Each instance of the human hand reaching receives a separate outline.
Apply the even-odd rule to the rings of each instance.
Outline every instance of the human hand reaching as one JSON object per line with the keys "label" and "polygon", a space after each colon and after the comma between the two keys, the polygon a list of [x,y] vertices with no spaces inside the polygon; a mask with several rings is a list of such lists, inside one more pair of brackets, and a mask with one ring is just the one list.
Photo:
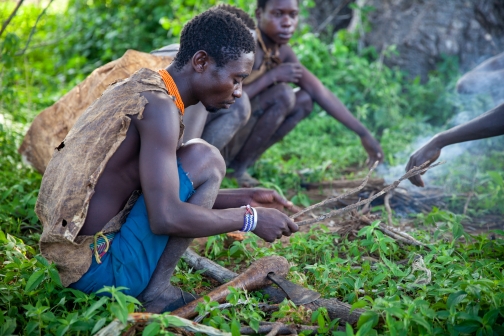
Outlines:
{"label": "human hand reaching", "polygon": [[[431,140],[428,144],[419,149],[412,154],[406,167],[406,171],[410,171],[413,167],[421,165],[427,161],[429,162],[428,166],[435,162],[440,156],[442,147],[438,146],[435,142]],[[410,182],[415,185],[419,187],[424,187],[424,182],[421,177],[424,173],[409,178]]]}
{"label": "human hand reaching", "polygon": [[378,162],[382,164],[384,156],[383,151],[378,141],[375,139],[369,134],[368,134],[361,137],[361,142],[368,155],[368,158],[366,162],[367,166],[370,168],[373,166],[376,161],[380,161]]}

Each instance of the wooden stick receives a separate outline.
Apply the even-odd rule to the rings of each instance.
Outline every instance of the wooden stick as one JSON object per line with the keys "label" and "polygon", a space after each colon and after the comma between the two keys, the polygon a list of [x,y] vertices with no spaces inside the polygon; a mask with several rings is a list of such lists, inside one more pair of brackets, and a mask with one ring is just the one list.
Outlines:
{"label": "wooden stick", "polygon": [[[309,225],[320,222],[326,219],[348,212],[361,206],[367,204],[371,202],[375,199],[390,191],[394,189],[404,180],[422,173],[445,162],[439,162],[431,166],[425,167],[429,164],[429,160],[419,167],[414,167],[404,175],[400,179],[395,181],[390,185],[385,188],[373,196],[369,198],[364,200],[348,206],[342,209],[334,210],[330,212],[313,219],[303,220],[305,221],[295,222],[299,226],[305,225]],[[314,209],[313,205],[311,208]]]}
{"label": "wooden stick", "polygon": [[[319,327],[318,326],[296,325],[286,325],[279,323],[280,326],[275,335],[292,335],[292,334],[296,335],[302,331],[309,331],[316,332]],[[264,334],[272,331],[274,327],[272,326],[276,323],[270,324],[264,324],[259,327],[257,332],[250,327],[242,327],[240,330],[240,334],[243,335]]]}
{"label": "wooden stick", "polygon": [[[324,189],[341,189],[354,188],[358,187],[362,183],[362,179],[356,179],[354,180],[339,180],[325,181],[313,183],[301,183],[301,187],[308,190],[319,189],[319,188]],[[367,186],[378,187],[385,185],[385,180],[382,178],[369,178]]]}
{"label": "wooden stick", "polygon": [[239,275],[233,272],[206,258],[199,255],[191,249],[189,247],[185,252],[182,257],[186,263],[188,263],[192,267],[197,270],[205,270],[202,274],[210,277],[222,284],[226,283],[234,278]]}
{"label": "wooden stick", "polygon": [[389,226],[391,226],[393,225],[392,214],[392,210],[390,204],[390,198],[392,197],[393,193],[394,192],[389,192],[391,193],[387,193],[384,198],[384,204],[387,214],[387,221]]}
{"label": "wooden stick", "polygon": [[342,194],[337,196],[331,197],[325,200],[314,205],[310,206],[291,216],[289,218],[294,219],[305,213],[317,208],[331,204],[337,202],[337,201],[355,193],[363,189],[366,185],[368,181],[371,174],[378,164],[380,162],[376,161],[362,182],[358,187],[350,190]]}
{"label": "wooden stick", "polygon": [[278,333],[281,327],[285,325],[284,324],[277,322],[273,324],[270,331],[265,335],[268,336],[276,336]]}
{"label": "wooden stick", "polygon": [[[347,322],[353,324],[357,322],[361,314],[365,311],[361,309],[355,309],[350,314],[351,306],[334,298],[328,299],[319,299],[303,306],[309,309],[315,310],[319,307],[326,307],[331,319],[339,318],[342,324]],[[187,249],[183,256],[184,260],[192,267],[197,270],[205,270],[203,274],[212,278],[220,282],[222,279],[226,279],[231,276],[235,277],[239,274],[230,271],[210,260],[199,255],[190,249]],[[269,295],[271,301],[278,303],[282,302],[286,297],[285,293],[280,289],[275,287],[269,286],[264,289],[265,294]]]}

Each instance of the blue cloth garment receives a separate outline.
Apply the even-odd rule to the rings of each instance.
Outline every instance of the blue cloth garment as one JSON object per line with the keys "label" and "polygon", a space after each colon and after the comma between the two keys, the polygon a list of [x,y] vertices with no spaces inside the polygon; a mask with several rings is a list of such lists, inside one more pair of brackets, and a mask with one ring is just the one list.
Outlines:
{"label": "blue cloth garment", "polygon": [[[136,297],[146,288],[169,239],[167,235],[156,235],[151,232],[147,212],[143,195],[141,195],[136,202],[121,229],[114,236],[109,249],[101,258],[102,263],[98,264],[93,254],[92,264],[87,272],[76,282],[68,286],[86,293],[96,292],[105,286],[126,287],[125,294]],[[192,183],[178,161],[178,172],[180,185],[179,196],[181,201],[185,202],[195,193]]]}

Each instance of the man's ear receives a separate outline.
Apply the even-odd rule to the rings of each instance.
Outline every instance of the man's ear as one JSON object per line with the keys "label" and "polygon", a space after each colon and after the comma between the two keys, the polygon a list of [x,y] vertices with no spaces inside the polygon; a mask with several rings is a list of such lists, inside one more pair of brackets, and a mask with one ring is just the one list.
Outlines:
{"label": "man's ear", "polygon": [[202,73],[208,68],[209,64],[209,56],[207,52],[203,50],[200,50],[195,53],[192,58],[191,61],[192,66],[195,71],[199,73]]}
{"label": "man's ear", "polygon": [[255,17],[257,21],[259,21],[262,13],[262,9],[260,8],[256,8],[255,13]]}

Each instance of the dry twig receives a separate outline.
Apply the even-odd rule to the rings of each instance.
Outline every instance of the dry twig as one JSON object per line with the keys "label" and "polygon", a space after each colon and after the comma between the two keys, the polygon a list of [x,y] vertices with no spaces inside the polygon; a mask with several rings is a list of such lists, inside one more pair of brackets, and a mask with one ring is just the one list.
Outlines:
{"label": "dry twig", "polygon": [[380,162],[376,161],[362,182],[358,187],[350,190],[342,194],[337,196],[331,197],[325,200],[314,205],[308,207],[289,217],[292,219],[294,219],[310,211],[320,207],[329,205],[338,201],[363,189],[366,185],[369,179],[371,174],[378,164]]}
{"label": "dry twig", "polygon": [[391,226],[393,225],[392,216],[392,210],[390,204],[390,199],[393,195],[393,192],[389,192],[391,193],[387,193],[384,198],[384,205],[387,212],[387,221],[389,226]]}
{"label": "dry twig", "polygon": [[[428,161],[418,167],[414,167],[400,178],[373,196],[369,198],[346,207],[341,209],[335,210],[320,216],[314,219],[305,220],[295,223],[299,226],[313,224],[338,215],[348,212],[361,206],[367,204],[371,202],[375,199],[390,191],[394,189],[404,180],[422,173],[445,162],[439,162],[428,167],[429,161]],[[308,208],[312,210],[317,207],[324,205],[324,201]],[[300,213],[304,213],[304,210],[300,212]]]}

